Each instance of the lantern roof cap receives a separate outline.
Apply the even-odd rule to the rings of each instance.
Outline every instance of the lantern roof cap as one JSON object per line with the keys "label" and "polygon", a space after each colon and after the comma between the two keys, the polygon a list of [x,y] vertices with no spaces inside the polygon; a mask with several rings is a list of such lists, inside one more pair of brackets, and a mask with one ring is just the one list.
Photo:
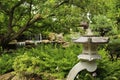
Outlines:
{"label": "lantern roof cap", "polygon": [[104,43],[108,43],[109,39],[108,37],[100,37],[88,36],[85,36],[81,37],[73,41],[73,42],[80,43],[88,43],[90,41],[92,43],[96,43],[100,44],[101,42],[101,44]]}

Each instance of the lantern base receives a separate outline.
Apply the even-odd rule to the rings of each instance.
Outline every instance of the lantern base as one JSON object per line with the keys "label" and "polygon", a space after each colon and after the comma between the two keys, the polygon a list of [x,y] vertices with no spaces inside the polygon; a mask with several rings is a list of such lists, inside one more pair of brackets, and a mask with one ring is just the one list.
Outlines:
{"label": "lantern base", "polygon": [[97,65],[95,61],[85,61],[83,62],[84,61],[77,63],[70,71],[68,75],[66,80],[74,80],[74,79],[79,72],[85,69],[90,72],[94,72],[97,68]]}

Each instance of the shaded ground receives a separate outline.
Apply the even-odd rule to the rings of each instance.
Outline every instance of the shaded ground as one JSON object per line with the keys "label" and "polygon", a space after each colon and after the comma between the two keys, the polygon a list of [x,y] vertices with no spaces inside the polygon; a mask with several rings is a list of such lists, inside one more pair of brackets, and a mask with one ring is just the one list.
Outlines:
{"label": "shaded ground", "polygon": [[3,75],[0,75],[0,80],[41,80],[43,79],[39,76],[35,75],[27,77],[23,77],[21,78],[15,75],[11,72],[9,73],[7,73]]}

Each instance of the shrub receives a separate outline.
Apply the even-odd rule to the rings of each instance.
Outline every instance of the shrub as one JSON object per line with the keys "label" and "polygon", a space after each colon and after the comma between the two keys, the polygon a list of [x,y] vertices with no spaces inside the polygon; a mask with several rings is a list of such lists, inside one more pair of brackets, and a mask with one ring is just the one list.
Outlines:
{"label": "shrub", "polygon": [[11,71],[12,69],[13,71],[12,67],[14,60],[12,55],[8,54],[2,54],[0,57],[0,74],[3,74]]}
{"label": "shrub", "polygon": [[36,73],[40,72],[38,66],[39,68],[40,62],[39,58],[30,56],[28,54],[30,53],[24,53],[24,54],[16,57],[13,64],[13,69],[14,69],[16,73],[25,75],[29,75],[35,73],[33,74],[38,74]]}
{"label": "shrub", "polygon": [[[77,45],[73,45],[72,46],[68,48],[62,48],[60,45],[59,47],[55,45],[56,46],[51,45],[47,44],[49,45],[44,45],[40,46],[37,48],[33,48],[28,50],[30,51],[26,51],[23,55],[18,55],[15,59],[13,65],[13,69],[14,69],[16,73],[24,74],[25,75],[29,73],[30,74],[36,74],[40,75],[39,74],[47,72],[47,74],[51,74],[51,78],[53,76],[59,78],[64,78],[68,73],[71,68],[77,61],[77,56],[81,50],[81,47]],[[79,49],[78,51],[74,51],[77,49]],[[44,75],[42,74],[42,76],[46,76]],[[75,46],[74,47],[74,48],[72,47]],[[74,49],[70,49],[72,48]]]}

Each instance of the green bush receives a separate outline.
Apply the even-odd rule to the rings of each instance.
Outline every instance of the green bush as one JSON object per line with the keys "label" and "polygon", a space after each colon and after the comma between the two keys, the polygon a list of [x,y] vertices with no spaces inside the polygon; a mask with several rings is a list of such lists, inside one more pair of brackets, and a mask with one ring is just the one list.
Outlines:
{"label": "green bush", "polygon": [[[120,72],[120,66],[119,68],[120,64],[120,63],[119,59],[118,61],[110,61],[108,55],[107,51],[104,50],[106,49],[101,49],[103,50],[99,50],[99,54],[102,55],[102,59],[98,61],[98,69],[96,70],[97,74],[97,78],[100,78],[100,80],[119,80],[120,78],[119,76]],[[115,78],[117,79],[112,79]]]}
{"label": "green bush", "polygon": [[38,58],[36,57],[29,56],[28,53],[24,53],[24,54],[16,57],[13,64],[13,69],[14,69],[16,73],[20,74],[27,75],[39,72],[39,68],[38,68],[40,64],[40,62]]}
{"label": "green bush", "polygon": [[14,61],[12,60],[14,60],[12,55],[6,54],[2,54],[0,57],[0,74],[3,74],[12,70],[13,70],[12,67]]}
{"label": "green bush", "polygon": [[120,55],[120,39],[119,38],[117,39],[110,39],[112,40],[108,43],[106,51],[107,49],[110,56],[111,60],[117,60]]}
{"label": "green bush", "polygon": [[[38,75],[45,72],[49,73],[52,76],[59,78],[64,78],[68,73],[71,68],[77,61],[77,56],[81,51],[82,50],[81,46],[77,45],[73,45],[67,48],[62,48],[62,46],[58,45],[54,45],[54,46],[50,44],[44,45],[42,44],[36,48],[29,49],[29,51],[25,51],[25,53],[21,55],[16,56],[16,57],[13,64],[13,69],[14,69],[16,73],[25,74],[31,74],[35,73],[33,74],[38,74]],[[44,76],[46,75],[41,74]],[[80,50],[75,50],[78,49]],[[72,48],[74,49],[71,49]]]}

